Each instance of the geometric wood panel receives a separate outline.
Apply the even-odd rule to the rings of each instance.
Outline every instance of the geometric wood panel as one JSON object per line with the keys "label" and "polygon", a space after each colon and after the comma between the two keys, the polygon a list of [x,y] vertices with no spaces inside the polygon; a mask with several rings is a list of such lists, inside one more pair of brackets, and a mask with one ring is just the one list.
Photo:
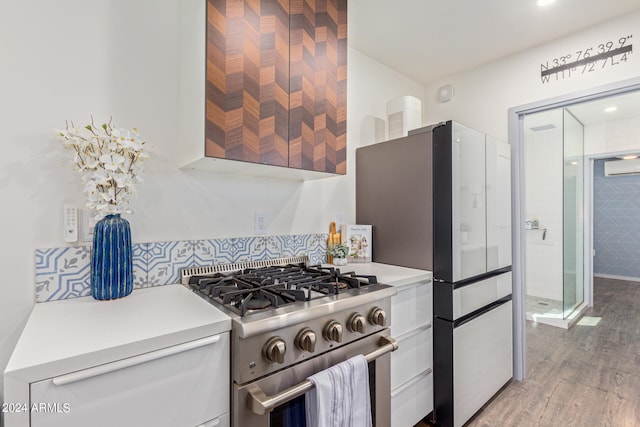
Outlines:
{"label": "geometric wood panel", "polygon": [[207,14],[206,91],[206,130],[205,156],[284,166],[288,165],[289,59],[289,0],[208,0]]}
{"label": "geometric wood panel", "polygon": [[347,44],[347,0],[290,0],[290,89],[289,122],[289,167],[328,172],[346,174]]}

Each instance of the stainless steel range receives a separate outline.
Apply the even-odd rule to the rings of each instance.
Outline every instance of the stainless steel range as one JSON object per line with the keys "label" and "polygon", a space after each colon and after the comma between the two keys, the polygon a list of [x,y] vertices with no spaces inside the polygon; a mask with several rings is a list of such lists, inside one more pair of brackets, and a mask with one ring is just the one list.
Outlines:
{"label": "stainless steel range", "polygon": [[375,426],[385,427],[390,424],[389,404],[390,400],[389,353],[397,348],[396,342],[389,336],[390,316],[390,299],[396,292],[394,287],[377,283],[375,276],[360,276],[353,273],[344,273],[332,267],[309,266],[307,256],[271,260],[185,269],[182,273],[182,283],[232,317],[232,425],[239,427],[268,426],[304,426],[304,393],[313,387],[305,378],[358,354],[364,354],[369,363],[371,404]]}

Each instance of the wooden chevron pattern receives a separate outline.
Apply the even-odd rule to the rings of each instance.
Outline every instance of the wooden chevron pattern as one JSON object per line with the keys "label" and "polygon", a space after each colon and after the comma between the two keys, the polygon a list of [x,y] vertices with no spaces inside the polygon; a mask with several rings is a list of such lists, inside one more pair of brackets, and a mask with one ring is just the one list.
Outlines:
{"label": "wooden chevron pattern", "polygon": [[289,59],[289,0],[208,0],[207,23],[206,139],[205,150],[206,156],[283,166],[288,166]]}
{"label": "wooden chevron pattern", "polygon": [[346,174],[346,157],[347,23],[347,0],[290,0],[290,109],[289,132],[289,166],[303,169]]}
{"label": "wooden chevron pattern", "polygon": [[206,125],[205,156],[346,174],[346,101],[347,5],[345,0],[208,0],[207,16]]}

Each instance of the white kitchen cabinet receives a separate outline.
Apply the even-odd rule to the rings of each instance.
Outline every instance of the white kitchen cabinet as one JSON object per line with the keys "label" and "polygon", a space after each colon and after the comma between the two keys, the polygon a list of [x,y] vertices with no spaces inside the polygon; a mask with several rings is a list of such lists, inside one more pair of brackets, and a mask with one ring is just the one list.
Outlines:
{"label": "white kitchen cabinet", "polygon": [[53,412],[45,411],[31,413],[31,427],[106,427],[132,425],[162,427],[196,427],[229,411],[229,391],[227,386],[219,386],[229,383],[229,332],[187,343],[44,380],[30,384],[30,406],[48,403],[64,408],[65,404],[68,411]]}
{"label": "white kitchen cabinet", "polygon": [[432,345],[433,329],[430,323],[410,332],[400,337],[396,338],[399,347],[394,353],[391,358],[391,389],[393,390],[407,383],[425,371],[431,369],[433,365],[432,360]]}
{"label": "white kitchen cabinet", "polygon": [[414,425],[427,414],[432,411],[432,406],[424,404],[427,402],[433,402],[433,374],[430,369],[422,373],[403,385],[391,391],[391,408],[392,426],[399,427],[409,427]]}
{"label": "white kitchen cabinet", "polygon": [[391,300],[392,335],[398,342],[399,349],[391,354],[391,427],[406,427],[416,424],[433,410],[433,358],[432,297],[433,287],[431,278],[397,287],[398,293]]}
{"label": "white kitchen cabinet", "polygon": [[136,290],[129,297],[112,301],[95,301],[91,297],[37,304],[30,317],[5,371],[5,400],[28,409],[5,414],[5,427],[137,426],[198,427],[228,426],[230,403],[230,318],[179,284]]}
{"label": "white kitchen cabinet", "polygon": [[453,345],[455,349],[453,357],[453,369],[454,413],[453,418],[456,426],[461,426],[487,402],[512,376],[512,302],[509,301],[481,315],[473,321],[465,323],[453,330]]}

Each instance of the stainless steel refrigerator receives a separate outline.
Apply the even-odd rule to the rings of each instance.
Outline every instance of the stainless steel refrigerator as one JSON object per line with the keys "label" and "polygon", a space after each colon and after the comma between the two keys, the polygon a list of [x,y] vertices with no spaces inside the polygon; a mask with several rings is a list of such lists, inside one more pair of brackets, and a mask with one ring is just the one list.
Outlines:
{"label": "stainless steel refrigerator", "polygon": [[356,152],[356,223],[373,225],[373,261],[433,271],[434,281],[434,412],[433,417],[439,426],[463,426],[512,376],[511,232],[510,149],[508,144],[453,121],[448,121],[409,132],[409,136],[359,148]]}

